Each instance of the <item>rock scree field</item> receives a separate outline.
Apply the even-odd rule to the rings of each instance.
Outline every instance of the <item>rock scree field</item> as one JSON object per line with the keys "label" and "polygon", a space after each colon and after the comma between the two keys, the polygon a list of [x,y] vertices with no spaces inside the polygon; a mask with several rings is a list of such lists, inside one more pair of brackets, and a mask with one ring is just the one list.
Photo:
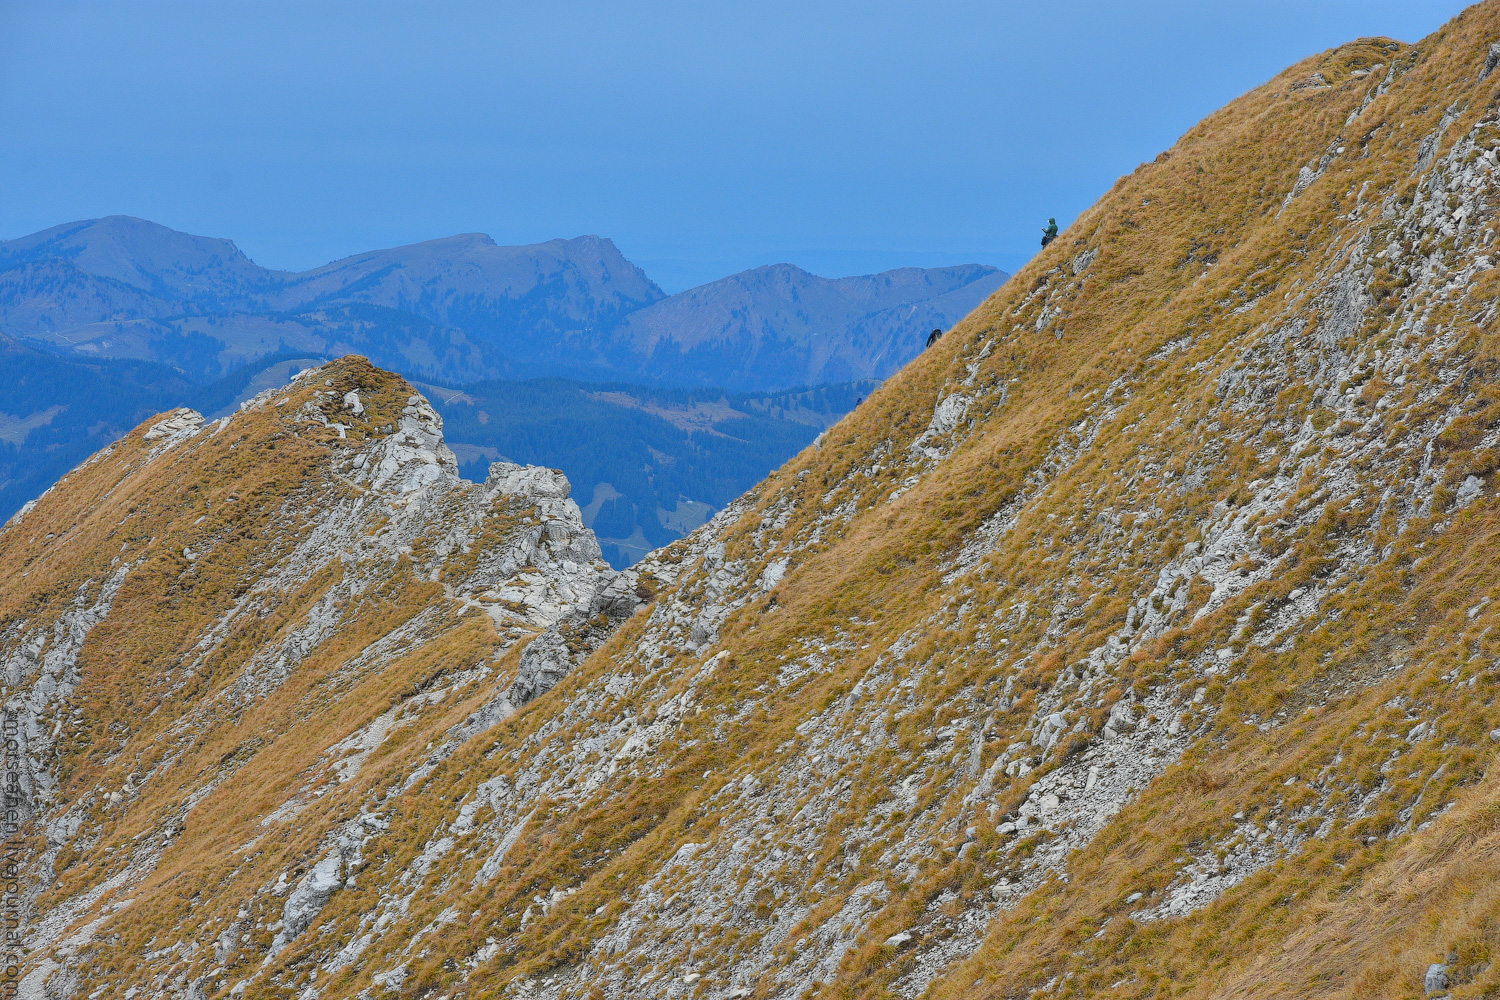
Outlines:
{"label": "rock scree field", "polygon": [[688,536],[615,573],[557,473],[497,462],[482,485],[459,480],[436,413],[407,383],[352,356],[311,370],[211,424],[189,410],[161,415],[87,461],[0,530],[0,673],[21,785],[22,997],[535,998],[1483,997],[1500,993],[1500,774],[1500,500],[1500,250],[1500,2],[1487,2],[1415,45],[1367,38],[1306,60],[1210,117],[1116,186],[974,313],[766,481]]}

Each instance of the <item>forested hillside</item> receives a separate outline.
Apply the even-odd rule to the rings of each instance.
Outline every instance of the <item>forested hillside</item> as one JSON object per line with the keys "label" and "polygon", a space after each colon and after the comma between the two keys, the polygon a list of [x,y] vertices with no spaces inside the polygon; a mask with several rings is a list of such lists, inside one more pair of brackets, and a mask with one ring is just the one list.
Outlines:
{"label": "forested hillside", "polygon": [[445,435],[458,457],[462,475],[481,482],[490,461],[503,460],[558,467],[568,476],[586,522],[600,538],[605,559],[618,570],[696,528],[835,423],[879,383],[846,383],[775,394],[731,393],[715,389],[666,389],[627,384],[592,384],[553,379],[518,382],[480,382],[457,388],[421,385],[445,419]]}
{"label": "forested hillside", "polygon": [[193,236],[139,219],[118,216],[64,225],[0,244],[0,331],[74,357],[147,359],[170,365],[202,382],[274,353],[302,352],[331,357],[355,351],[406,375],[450,382],[515,377],[555,377],[759,391],[886,377],[919,352],[929,331],[957,322],[1008,277],[992,267],[906,268],[858,278],[827,279],[788,265],[753,269],[669,298],[608,240],[593,235],[524,246],[500,246],[484,234],[467,234],[355,255],[305,272],[275,271],[256,265],[228,240]]}

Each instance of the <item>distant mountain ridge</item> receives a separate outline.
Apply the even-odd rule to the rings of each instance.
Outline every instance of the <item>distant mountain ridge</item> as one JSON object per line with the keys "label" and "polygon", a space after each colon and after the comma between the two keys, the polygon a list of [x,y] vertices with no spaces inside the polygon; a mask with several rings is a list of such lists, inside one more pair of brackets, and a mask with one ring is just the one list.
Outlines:
{"label": "distant mountain ridge", "polygon": [[[0,360],[9,394],[0,404],[0,519],[40,494],[68,469],[154,412],[188,404],[216,416],[317,359],[357,352],[427,385],[465,386],[468,392],[433,397],[452,425],[466,473],[483,479],[486,462],[504,456],[566,469],[583,494],[585,523],[598,523],[608,560],[619,567],[691,529],[807,443],[915,354],[932,327],[949,327],[1005,280],[1005,274],[979,265],[826,280],[788,264],[757,268],[669,297],[608,240],[593,235],[510,248],[473,233],[354,255],[301,273],[262,268],[229,240],[187,234],[141,219],[117,216],[63,225],[0,243]],[[789,415],[775,399],[798,390],[814,404],[808,415]],[[687,395],[664,404],[641,402],[655,389]],[[713,418],[676,427],[681,412],[699,410]],[[622,392],[591,393],[606,382]]]}
{"label": "distant mountain ridge", "polygon": [[275,271],[256,264],[228,240],[186,234],[144,220],[115,216],[59,226],[0,244],[0,332],[88,358],[130,358],[167,363],[197,378],[211,378],[247,361],[277,352],[364,353],[381,364],[430,378],[463,379],[550,375],[759,390],[887,376],[917,353],[926,329],[951,326],[1005,281],[1005,273],[980,265],[926,270],[910,268],[857,278],[824,279],[787,264],[758,268],[669,297],[606,238],[585,236],[524,246],[500,246],[484,234],[464,234],[396,248],[365,252],[304,272]]}
{"label": "distant mountain ridge", "polygon": [[[787,263],[753,269],[674,295],[629,315],[611,336],[609,363],[678,382],[703,382],[745,389],[767,379],[779,386],[885,377],[916,355],[930,329],[949,327],[1005,282],[1007,274],[979,264],[933,269],[903,268],[872,275],[827,280]],[[731,368],[714,367],[714,379],[704,379],[705,359],[716,355],[733,359]]]}
{"label": "distant mountain ridge", "polygon": [[90,357],[129,357],[170,363],[198,377],[211,377],[254,358],[285,350],[333,353],[358,349],[404,370],[461,378],[514,374],[522,363],[542,356],[567,332],[615,323],[619,317],[663,298],[663,293],[606,239],[588,236],[521,247],[500,247],[483,234],[469,234],[356,255],[300,274],[260,268],[229,241],[188,235],[137,218],[112,217],[58,227],[0,244],[0,331]]}

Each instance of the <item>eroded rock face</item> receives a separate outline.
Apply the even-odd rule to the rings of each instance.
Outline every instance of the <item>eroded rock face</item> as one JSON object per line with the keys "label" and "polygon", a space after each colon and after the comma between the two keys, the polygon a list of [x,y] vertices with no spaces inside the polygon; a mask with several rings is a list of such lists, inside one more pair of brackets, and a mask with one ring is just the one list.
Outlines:
{"label": "eroded rock face", "polygon": [[344,887],[343,874],[343,858],[335,852],[322,859],[289,894],[282,915],[283,927],[273,942],[269,958],[279,953],[288,941],[294,939],[309,927],[313,920],[327,903],[333,892]]}

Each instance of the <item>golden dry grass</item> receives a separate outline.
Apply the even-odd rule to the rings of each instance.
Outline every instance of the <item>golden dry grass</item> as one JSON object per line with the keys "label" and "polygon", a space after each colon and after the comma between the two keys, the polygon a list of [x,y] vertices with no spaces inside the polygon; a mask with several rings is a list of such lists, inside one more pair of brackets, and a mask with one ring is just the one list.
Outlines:
{"label": "golden dry grass", "polygon": [[[809,906],[775,961],[883,870],[873,846],[846,860],[844,838],[869,823],[889,840],[920,821],[936,832],[979,820],[966,804],[972,732],[925,772],[913,806],[877,821],[894,781],[933,748],[936,729],[992,715],[981,768],[1017,739],[1058,680],[1117,629],[1166,565],[1281,468],[1291,427],[1306,419],[1321,437],[1287,504],[1309,518],[1268,516],[1253,529],[1280,571],[1195,620],[1211,589],[1198,579],[1175,627],[1125,658],[1089,725],[1125,692],[1206,690],[1204,705],[1184,708],[1198,741],[1050,878],[995,920],[977,951],[932,988],[933,997],[1022,996],[1051,981],[1055,996],[1418,996],[1426,964],[1452,956],[1455,998],[1496,994],[1495,790],[1489,730],[1500,726],[1493,611],[1467,612],[1500,584],[1494,448],[1481,447],[1500,415],[1500,332],[1472,308],[1500,295],[1496,271],[1481,272],[1462,296],[1429,300],[1427,333],[1402,331],[1410,274],[1372,268],[1366,322],[1348,345],[1319,345],[1327,301],[1309,295],[1355,237],[1390,233],[1380,202],[1411,203],[1418,145],[1454,107],[1444,149],[1494,110],[1500,75],[1476,82],[1487,44],[1500,34],[1500,3],[1484,3],[1416,47],[1370,38],[1308,59],[1190,130],[1171,150],[1127,176],[1006,287],[812,447],[769,478],[724,541],[752,578],[779,552],[794,559],[785,581],[729,616],[715,649],[730,652],[710,680],[694,681],[708,650],[637,658],[651,624],[643,613],[550,693],[459,751],[386,809],[390,822],[356,888],[339,894],[248,995],[295,996],[332,945],[345,941],[482,779],[518,774],[539,754],[561,756],[629,711],[644,718],[692,684],[699,702],[644,768],[625,771],[582,805],[550,793],[531,802],[532,818],[492,884],[471,889],[477,859],[455,852],[439,859],[401,927],[321,986],[328,996],[353,996],[398,962],[408,963],[403,995],[496,996],[521,977],[587,966],[591,949],[683,842],[712,841],[737,815],[714,793],[749,774],[773,783],[807,740],[802,721],[852,728],[849,693],[901,636],[912,642],[888,686],[919,675],[909,700],[885,715],[889,742],[840,765],[851,785],[806,869],[777,883]],[[95,950],[101,984],[155,973],[149,943],[224,925],[242,904],[269,925],[281,903],[257,890],[313,858],[328,830],[424,757],[426,746],[478,704],[477,691],[397,732],[353,782],[313,802],[297,821],[262,834],[258,819],[321,766],[322,751],[434,676],[489,657],[497,640],[480,616],[441,618],[428,645],[331,694],[336,667],[395,621],[442,603],[442,586],[399,573],[278,691],[240,717],[214,716],[184,745],[172,722],[228,680],[211,669],[194,690],[166,696],[159,680],[275,548],[266,526],[317,479],[328,441],[281,437],[266,415],[238,448],[203,445],[132,479],[138,436],[49,495],[23,530],[0,537],[0,563],[21,569],[0,587],[5,622],[52,616],[130,540],[150,553],[87,646],[83,734],[63,763],[67,796],[84,796],[174,753],[171,775],[107,821],[98,846],[70,858],[49,900],[77,893],[121,867],[104,849],[151,830],[206,773],[234,772],[195,812],[132,908],[128,928]],[[821,997],[889,997],[915,960],[881,943],[892,933],[981,905],[996,870],[1018,871],[1040,839],[1017,848],[986,824],[973,862],[936,849],[861,932]],[[1184,919],[1136,922],[1128,895],[1166,890],[1189,857],[1216,849],[1242,812],[1256,821],[1323,801],[1340,808],[1379,788],[1369,812],[1301,845]],[[1394,393],[1390,419],[1345,429],[1318,404],[1306,365],[1328,355],[1433,339],[1448,336],[1401,388],[1377,373],[1355,387],[1369,406]],[[1452,417],[1432,447],[1446,470],[1432,513],[1403,525],[1364,495],[1322,506],[1323,470],[1345,462],[1339,441],[1388,441],[1386,458],[1347,460],[1364,485],[1415,476],[1424,456],[1410,441]],[[1234,410],[1218,393],[1220,376],[1254,357],[1287,314],[1307,321],[1288,343],[1276,393],[1256,409]],[[230,490],[256,499],[210,579],[199,579],[175,554]],[[1337,584],[1285,647],[1244,648],[1237,618],[1258,624],[1296,588]],[[698,930],[696,961],[721,964],[756,947],[779,903],[768,887],[754,900],[756,920]],[[942,397],[958,390],[974,398],[950,453],[932,467],[909,451]],[[957,551],[993,513],[1024,497],[1014,529],[960,582],[946,581]],[[220,671],[294,621],[331,583],[324,577],[226,647]],[[825,667],[781,685],[782,668],[837,634],[850,641]],[[405,396],[400,382],[353,364],[349,370],[387,415]],[[1338,143],[1352,150],[1283,210],[1298,170]],[[1189,666],[1205,653],[1239,644],[1242,677],[1208,679]],[[463,916],[428,950],[403,951],[410,935],[451,907]],[[1001,814],[1011,812],[1053,761],[993,791]],[[1354,75],[1378,63],[1403,67],[1395,85],[1349,121],[1384,73]],[[1458,513],[1448,506],[1469,474],[1488,477],[1486,495]],[[557,886],[578,891],[521,927],[535,896]],[[1407,707],[1434,721],[1441,737],[1407,743]],[[620,699],[598,695],[610,676],[629,669],[638,683]],[[461,964],[492,939],[504,946],[470,975]],[[1027,602],[1000,646],[991,623]],[[1345,549],[1389,553],[1355,567]],[[846,503],[858,509],[847,525],[828,516]],[[1319,71],[1329,87],[1293,88]],[[755,996],[774,995],[769,968]],[[780,807],[788,818],[815,793]]]}

